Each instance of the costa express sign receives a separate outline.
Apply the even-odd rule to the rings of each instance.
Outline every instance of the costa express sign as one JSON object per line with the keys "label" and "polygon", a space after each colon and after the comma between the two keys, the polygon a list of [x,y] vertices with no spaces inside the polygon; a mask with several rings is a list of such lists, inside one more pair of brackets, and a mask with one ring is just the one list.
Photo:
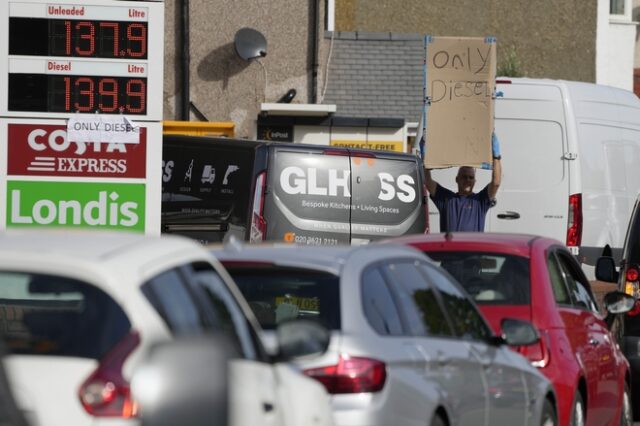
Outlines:
{"label": "costa express sign", "polygon": [[9,123],[8,128],[8,175],[50,176],[97,177],[119,178],[146,178],[146,128],[141,128],[139,143],[76,142],[68,141],[66,127],[61,125],[25,124]]}
{"label": "costa express sign", "polygon": [[145,184],[136,184],[69,182],[7,181],[7,228],[14,227],[76,227],[127,230],[145,232]]}

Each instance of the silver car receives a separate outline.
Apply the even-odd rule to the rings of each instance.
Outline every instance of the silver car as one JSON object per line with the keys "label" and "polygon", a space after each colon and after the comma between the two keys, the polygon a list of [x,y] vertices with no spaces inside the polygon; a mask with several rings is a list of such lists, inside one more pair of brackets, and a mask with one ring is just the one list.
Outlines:
{"label": "silver car", "polygon": [[537,342],[539,338],[531,323],[507,318],[503,324],[504,336],[495,336],[473,302],[455,280],[421,253],[411,248],[389,245],[328,247],[284,245],[246,245],[235,243],[210,248],[233,277],[267,333],[279,324],[293,318],[310,318],[333,330],[329,349],[324,355],[296,362],[306,374],[323,383],[330,394],[336,425],[422,426],[557,425],[555,395],[551,383],[507,344],[524,345]]}

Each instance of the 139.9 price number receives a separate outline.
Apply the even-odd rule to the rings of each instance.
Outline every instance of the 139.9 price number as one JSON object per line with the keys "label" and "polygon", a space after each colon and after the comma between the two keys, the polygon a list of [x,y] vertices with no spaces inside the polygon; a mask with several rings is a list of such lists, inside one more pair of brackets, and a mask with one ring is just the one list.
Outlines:
{"label": "139.9 price number", "polygon": [[125,114],[142,115],[146,114],[147,96],[147,79],[138,77],[88,76],[65,75],[21,74],[9,74],[9,111],[27,111],[72,113],[76,112],[85,113]]}

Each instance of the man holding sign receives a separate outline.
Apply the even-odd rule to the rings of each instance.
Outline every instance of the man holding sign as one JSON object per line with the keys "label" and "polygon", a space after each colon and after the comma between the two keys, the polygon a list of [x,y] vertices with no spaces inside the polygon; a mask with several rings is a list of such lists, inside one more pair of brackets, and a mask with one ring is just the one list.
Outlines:
{"label": "man holding sign", "polygon": [[426,183],[431,199],[439,210],[440,216],[440,232],[446,232],[463,231],[480,232],[484,231],[486,213],[496,202],[496,195],[501,182],[501,159],[499,142],[494,132],[492,136],[492,152],[493,156],[492,167],[492,180],[479,192],[474,194],[473,189],[476,182],[475,173],[475,168],[468,166],[460,167],[456,176],[456,182],[458,186],[457,193],[443,187],[432,179],[430,169],[425,169]]}
{"label": "man holding sign", "polygon": [[[501,180],[500,150],[498,140],[494,133],[494,103],[496,64],[496,41],[494,37],[479,38],[437,37],[428,36],[425,40],[425,92],[426,124],[423,133],[426,137],[424,160],[427,187],[431,198],[440,212],[440,232],[465,231],[484,232],[486,212],[494,203]],[[434,181],[431,176],[431,169],[446,168],[459,166],[456,181],[459,190],[455,193]],[[475,168],[492,169],[492,181],[478,193],[473,192],[476,181]]]}

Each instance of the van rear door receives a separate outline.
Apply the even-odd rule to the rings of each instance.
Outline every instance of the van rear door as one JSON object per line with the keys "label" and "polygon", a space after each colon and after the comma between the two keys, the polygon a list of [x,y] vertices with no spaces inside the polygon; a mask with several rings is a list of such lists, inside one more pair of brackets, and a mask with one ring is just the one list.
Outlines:
{"label": "van rear door", "polygon": [[242,240],[247,238],[247,213],[250,203],[250,192],[257,142],[240,140],[165,135],[163,142],[162,207],[161,221],[162,232],[181,234],[206,243],[223,241],[226,234],[230,232]]}
{"label": "van rear door", "polygon": [[[564,241],[567,233],[569,202],[569,162],[565,158],[568,148],[563,95],[559,86],[520,82],[516,84],[498,84],[498,90],[504,92],[504,97],[497,98],[495,105],[495,129],[500,141],[503,173],[501,186],[497,195],[497,204],[489,210],[485,230],[501,232],[526,232],[554,238]],[[477,191],[489,181],[491,173],[485,173],[483,182],[478,181]]]}
{"label": "van rear door", "polygon": [[359,244],[385,237],[390,237],[413,233],[424,233],[426,226],[426,212],[423,194],[422,162],[412,155],[401,155],[377,151],[376,152],[351,150],[352,189],[352,244]]}
{"label": "van rear door", "polygon": [[299,144],[290,146],[274,144],[270,146],[267,193],[264,202],[263,216],[266,222],[266,235],[268,240],[280,241],[314,245],[325,245],[346,244],[350,243],[351,195],[352,182],[348,149],[339,148],[333,149],[319,147],[311,147]]}

